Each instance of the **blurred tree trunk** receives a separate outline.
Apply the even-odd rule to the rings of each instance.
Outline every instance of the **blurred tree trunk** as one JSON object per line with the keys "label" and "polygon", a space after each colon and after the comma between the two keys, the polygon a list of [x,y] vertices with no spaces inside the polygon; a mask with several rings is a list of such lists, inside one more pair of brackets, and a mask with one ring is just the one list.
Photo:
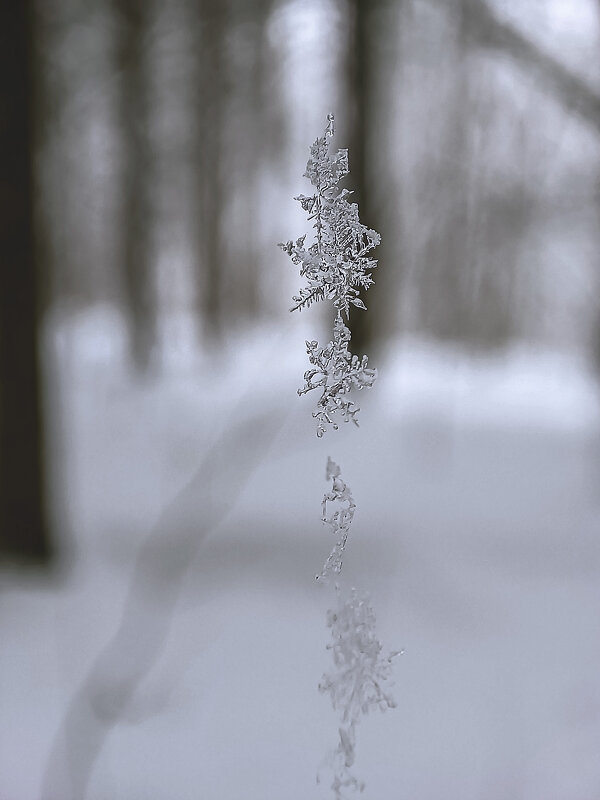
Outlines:
{"label": "blurred tree trunk", "polygon": [[470,75],[464,37],[465,0],[458,0],[452,6],[447,23],[449,35],[444,54],[447,61],[440,62],[441,68],[451,76],[450,100],[447,104],[447,114],[443,145],[435,163],[436,153],[432,157],[433,168],[430,181],[436,186],[432,215],[435,221],[425,251],[423,270],[424,279],[421,283],[421,314],[426,332],[444,340],[468,342],[471,336],[472,312],[471,292],[474,255],[470,238],[471,220],[469,196],[473,189],[469,174],[469,127],[472,113]]}
{"label": "blurred tree trunk", "polygon": [[118,115],[123,154],[120,235],[121,239],[122,267],[127,311],[129,315],[131,355],[133,366],[142,373],[149,369],[156,340],[156,289],[151,259],[151,238],[154,228],[152,195],[150,129],[150,86],[147,54],[149,19],[155,5],[147,0],[111,0],[117,26],[116,61],[120,82],[118,89]]}
{"label": "blurred tree trunk", "polygon": [[193,21],[196,43],[195,52],[196,90],[193,102],[197,132],[193,161],[197,176],[198,191],[195,201],[197,207],[198,309],[205,335],[214,341],[220,338],[224,328],[236,323],[256,319],[262,300],[260,288],[261,277],[260,204],[258,197],[263,164],[274,159],[281,148],[281,127],[272,122],[277,111],[269,83],[274,69],[267,25],[275,0],[187,0],[188,18]]}
{"label": "blurred tree trunk", "polygon": [[[390,55],[385,46],[390,30],[385,30],[394,16],[401,13],[404,0],[394,3],[384,0],[348,0],[350,26],[347,52],[348,100],[350,111],[349,163],[350,171],[348,186],[354,190],[352,201],[358,203],[361,223],[382,233],[382,245],[372,253],[374,258],[381,259],[385,251],[384,220],[383,205],[379,198],[385,197],[389,190],[391,154],[380,152],[385,145],[388,131],[384,128],[390,121],[382,99],[385,95],[387,72],[394,65],[387,63]],[[372,352],[373,345],[386,333],[385,287],[392,284],[392,276],[387,277],[376,268],[374,275],[375,284],[361,296],[369,311],[353,310],[350,321],[352,333],[352,350],[357,353]],[[394,225],[399,226],[401,221],[394,219]]]}
{"label": "blurred tree trunk", "polygon": [[[595,279],[592,283],[592,293],[596,300],[593,306],[593,316],[590,335],[589,352],[592,368],[594,372],[597,383],[600,389],[600,264],[598,259],[598,264],[595,275]],[[596,10],[598,22],[600,24],[600,0],[596,1]],[[600,215],[600,208],[596,207],[596,213]],[[600,191],[598,196],[600,197]]]}
{"label": "blurred tree trunk", "polygon": [[40,322],[37,299],[38,274],[34,242],[33,143],[33,63],[32,4],[30,0],[2,4],[0,15],[0,255],[1,263],[0,276],[0,552],[8,557],[44,562],[51,556],[51,548],[45,510],[44,451],[39,354]]}
{"label": "blurred tree trunk", "polygon": [[224,205],[224,177],[223,148],[225,109],[229,93],[225,52],[225,38],[229,3],[225,0],[199,0],[193,5],[197,13],[199,90],[196,112],[198,116],[198,142],[197,161],[199,168],[200,196],[199,202],[200,218],[198,222],[199,244],[199,258],[201,263],[200,312],[202,325],[209,338],[216,339],[220,337],[224,313],[224,289],[223,238],[222,221]]}
{"label": "blurred tree trunk", "polygon": [[246,0],[237,4],[235,17],[228,33],[234,43],[229,49],[232,74],[231,98],[228,112],[230,121],[222,138],[226,149],[228,203],[234,210],[230,217],[235,221],[236,238],[227,249],[228,282],[224,289],[228,307],[232,303],[237,318],[247,322],[256,320],[261,306],[260,287],[261,243],[257,234],[260,229],[257,196],[260,191],[259,181],[265,164],[277,158],[277,126],[273,124],[273,100],[267,88],[274,65],[271,61],[267,24],[274,0]]}
{"label": "blurred tree trunk", "polygon": [[[367,161],[369,149],[367,139],[371,129],[369,125],[371,90],[374,78],[373,59],[369,26],[371,19],[370,9],[372,4],[370,0],[350,0],[350,34],[348,52],[350,127],[349,153],[350,181],[354,194],[352,201],[358,203],[361,222],[369,227],[379,230],[372,213]],[[350,325],[352,336],[352,351],[361,354],[368,352],[373,336],[373,329],[375,285],[370,288],[367,298],[362,292],[361,297],[369,309],[368,313],[353,310]]]}
{"label": "blurred tree trunk", "polygon": [[[440,158],[431,177],[435,187],[432,216],[435,221],[425,251],[423,274],[428,276],[421,286],[421,312],[426,331],[440,339],[483,348],[504,345],[514,331],[514,280],[516,252],[507,244],[518,241],[527,217],[513,214],[518,193],[497,192],[489,175],[487,140],[493,138],[493,115],[489,98],[493,95],[489,85],[478,69],[477,55],[468,47],[469,0],[457,0],[452,6],[447,21],[447,62],[440,64],[450,78],[450,100],[447,104],[445,136]],[[473,136],[473,130],[488,131],[488,136]]]}
{"label": "blurred tree trunk", "polygon": [[[369,227],[381,231],[373,215],[368,159],[370,150],[369,138],[378,128],[371,121],[371,104],[374,87],[376,66],[374,60],[371,26],[372,22],[373,6],[377,4],[377,0],[350,0],[350,35],[348,64],[351,123],[349,149],[350,180],[354,193],[353,201],[358,203],[361,222]],[[369,309],[368,313],[353,310],[350,326],[352,333],[352,350],[360,354],[369,352],[374,335],[374,320],[376,316],[376,283],[370,289],[367,297],[362,294],[362,298]]]}

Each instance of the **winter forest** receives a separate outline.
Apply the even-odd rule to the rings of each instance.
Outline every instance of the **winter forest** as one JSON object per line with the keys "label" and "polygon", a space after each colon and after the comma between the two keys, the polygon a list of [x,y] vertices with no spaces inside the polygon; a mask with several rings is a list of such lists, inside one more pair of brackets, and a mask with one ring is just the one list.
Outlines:
{"label": "winter forest", "polygon": [[600,795],[600,8],[598,0],[22,0],[0,9],[0,800],[443,800],[597,800]]}

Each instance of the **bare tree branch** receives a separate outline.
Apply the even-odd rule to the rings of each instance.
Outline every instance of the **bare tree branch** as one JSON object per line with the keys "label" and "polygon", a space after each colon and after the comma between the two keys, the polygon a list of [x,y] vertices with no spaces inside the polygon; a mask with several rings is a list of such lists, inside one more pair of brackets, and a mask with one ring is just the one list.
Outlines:
{"label": "bare tree branch", "polygon": [[578,116],[600,132],[600,97],[587,82],[538,46],[511,24],[499,17],[484,0],[465,0],[464,26],[467,39],[477,46],[507,54],[522,68],[537,78],[564,109]]}

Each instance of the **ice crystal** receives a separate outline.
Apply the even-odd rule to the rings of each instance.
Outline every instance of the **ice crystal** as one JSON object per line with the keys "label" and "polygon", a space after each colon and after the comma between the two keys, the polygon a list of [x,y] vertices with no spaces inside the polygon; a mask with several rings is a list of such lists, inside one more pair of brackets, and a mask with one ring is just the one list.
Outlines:
{"label": "ice crystal", "polygon": [[324,674],[318,689],[323,693],[329,694],[333,707],[339,714],[339,742],[332,756],[332,765],[334,776],[331,786],[337,800],[341,800],[345,789],[362,791],[365,785],[350,772],[355,760],[356,728],[360,718],[376,708],[382,711],[395,707],[395,701],[389,692],[384,690],[384,684],[390,681],[393,659],[399,652],[393,652],[386,656],[382,654],[383,647],[376,635],[376,619],[367,595],[360,595],[353,589],[348,599],[343,599],[337,586],[338,608],[327,613],[327,624],[331,631],[331,642],[327,647],[333,653],[334,671]]}
{"label": "ice crystal", "polygon": [[315,240],[309,247],[305,247],[306,236],[279,245],[292,259],[293,263],[300,266],[300,273],[308,283],[295,297],[292,311],[308,307],[314,300],[331,299],[336,309],[348,317],[351,304],[365,310],[364,304],[358,296],[361,287],[366,289],[374,283],[371,274],[378,262],[367,254],[381,242],[379,234],[363,225],[359,220],[358,205],[347,200],[353,192],[337,185],[349,173],[347,149],[341,149],[330,156],[328,140],[335,133],[333,116],[329,115],[326,133],[312,144],[305,174],[317,191],[312,196],[300,195],[296,199],[314,222]]}
{"label": "ice crystal", "polygon": [[337,430],[337,420],[357,422],[358,407],[345,396],[352,388],[371,387],[376,377],[376,371],[367,367],[367,357],[358,358],[349,352],[350,331],[343,322],[343,317],[348,319],[351,306],[367,310],[359,295],[361,289],[368,289],[373,283],[371,272],[378,264],[368,253],[381,242],[379,234],[363,225],[359,220],[358,205],[348,200],[352,192],[337,185],[348,173],[348,151],[342,148],[330,156],[328,140],[334,135],[334,116],[329,114],[326,132],[312,144],[305,174],[317,191],[311,196],[301,195],[295,198],[314,223],[315,241],[307,247],[305,243],[306,235],[279,245],[299,268],[306,283],[293,298],[294,304],[291,311],[307,308],[316,301],[331,300],[336,311],[333,339],[323,348],[315,341],[306,342],[308,356],[313,368],[305,372],[305,384],[299,395],[321,387],[322,393],[313,415],[317,420],[317,435],[322,436],[330,423]]}
{"label": "ice crystal", "polygon": [[361,359],[349,352],[350,331],[339,316],[335,320],[333,340],[325,347],[319,347],[317,340],[306,341],[307,354],[312,367],[304,373],[304,386],[298,390],[298,394],[302,395],[316,388],[322,388],[322,392],[312,416],[317,420],[317,436],[322,437],[326,430],[326,425],[331,424],[336,431],[339,426],[336,420],[351,421],[358,425],[356,417],[360,409],[347,395],[353,389],[370,388],[376,380],[377,371],[368,367],[368,358],[365,354]]}
{"label": "ice crystal", "polygon": [[[349,486],[342,480],[340,467],[328,456],[326,471],[326,480],[332,480],[332,490],[324,494],[322,502],[322,522],[330,527],[332,533],[336,538],[336,542],[331,552],[325,562],[321,574],[317,578],[326,579],[332,575],[337,575],[341,572],[344,552],[347,542],[350,527],[353,519],[356,506]],[[330,504],[337,504],[337,509],[330,511]]]}
{"label": "ice crystal", "polygon": [[[367,356],[358,357],[349,351],[351,332],[346,323],[352,306],[367,310],[359,295],[373,284],[371,273],[378,263],[369,254],[380,242],[379,234],[360,223],[357,205],[348,199],[352,193],[338,184],[349,172],[347,150],[341,149],[330,155],[329,140],[334,136],[334,117],[329,115],[325,133],[312,144],[305,174],[315,189],[314,194],[295,197],[314,225],[314,242],[306,244],[306,235],[279,245],[298,268],[306,283],[294,297],[292,311],[306,309],[315,302],[330,301],[336,311],[332,339],[323,347],[315,340],[305,342],[310,366],[304,373],[304,386],[297,391],[300,396],[315,390],[321,394],[312,415],[317,420],[317,436],[322,437],[329,425],[338,430],[340,421],[357,423],[359,409],[350,397],[352,391],[371,387],[378,376],[376,370],[369,367]],[[359,596],[354,589],[347,599],[343,598],[336,582],[337,608],[326,613],[332,639],[327,648],[332,651],[334,664],[331,672],[324,674],[318,689],[330,696],[333,707],[339,714],[339,741],[332,755],[333,780],[331,787],[337,800],[342,800],[344,790],[362,790],[365,785],[350,772],[355,760],[356,728],[361,717],[375,707],[384,710],[395,705],[391,695],[382,688],[390,676],[392,655],[385,657],[375,631],[375,617],[366,595]],[[328,457],[325,478],[332,481],[331,489],[323,495],[321,517],[335,538],[335,543],[316,578],[322,583],[339,578],[356,506],[351,489],[342,478],[340,467]]]}

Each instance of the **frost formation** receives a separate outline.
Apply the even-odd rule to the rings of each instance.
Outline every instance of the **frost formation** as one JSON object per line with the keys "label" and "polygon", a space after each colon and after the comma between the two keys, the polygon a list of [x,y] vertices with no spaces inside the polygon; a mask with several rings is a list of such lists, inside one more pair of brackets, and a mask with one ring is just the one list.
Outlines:
{"label": "frost formation", "polygon": [[[334,709],[339,715],[338,744],[331,756],[330,763],[333,773],[332,789],[337,800],[342,800],[345,790],[362,791],[365,785],[349,771],[355,761],[356,729],[361,717],[377,707],[382,711],[396,706],[390,692],[384,691],[383,687],[390,679],[392,660],[399,652],[382,655],[382,646],[376,635],[376,619],[367,594],[358,595],[355,589],[345,598],[336,582],[337,609],[327,611],[327,624],[331,631],[331,642],[327,647],[333,654],[333,670],[323,675],[318,690],[329,695]],[[329,526],[337,541],[317,578],[327,582],[330,578],[339,576],[356,506],[351,489],[341,476],[341,468],[328,456],[325,479],[332,481],[332,489],[324,494],[322,502],[322,522]]]}
{"label": "frost formation", "polygon": [[[368,366],[367,356],[358,357],[349,351],[351,332],[346,323],[352,306],[366,310],[358,292],[373,285],[371,271],[378,263],[368,254],[380,241],[379,234],[360,223],[357,205],[349,202],[350,190],[339,188],[339,183],[348,173],[348,150],[339,150],[330,156],[329,140],[334,134],[334,118],[329,114],[325,134],[312,144],[305,174],[317,191],[311,196],[300,195],[297,199],[313,224],[315,235],[313,243],[306,247],[306,235],[279,245],[299,268],[305,284],[294,297],[292,311],[301,310],[319,301],[331,301],[335,310],[332,340],[323,347],[316,340],[305,341],[310,367],[304,374],[304,386],[298,390],[299,396],[320,389],[320,397],[313,412],[317,425],[317,437],[323,436],[329,425],[337,430],[340,421],[357,423],[359,409],[349,396],[352,391],[372,387],[378,372]],[[356,729],[361,717],[374,708],[384,710],[395,706],[393,699],[382,687],[390,677],[392,659],[397,653],[384,657],[376,632],[375,616],[366,595],[358,595],[355,590],[345,597],[335,581],[336,609],[327,611],[327,624],[331,632],[332,670],[323,675],[318,690],[329,695],[334,709],[339,714],[338,743],[329,761],[333,774],[332,789],[337,800],[343,800],[345,790],[363,790],[364,786],[350,771],[355,761]],[[328,457],[325,478],[332,481],[331,490],[324,494],[321,506],[321,519],[335,537],[335,543],[316,579],[326,584],[339,578],[356,506],[351,489],[342,478],[340,467]]]}
{"label": "frost formation", "polygon": [[347,149],[340,149],[330,156],[328,140],[334,135],[334,117],[329,114],[326,132],[312,144],[305,174],[317,191],[312,195],[296,197],[310,220],[314,220],[315,240],[310,246],[305,246],[306,234],[295,241],[278,244],[298,267],[307,284],[293,297],[294,305],[291,311],[307,308],[315,301],[331,300],[336,311],[333,338],[324,348],[315,341],[305,342],[311,368],[304,375],[305,385],[297,391],[301,395],[318,388],[323,391],[312,416],[317,420],[317,436],[322,437],[329,424],[338,429],[337,419],[358,424],[356,417],[359,409],[347,396],[351,389],[371,388],[377,376],[376,370],[368,368],[368,356],[357,357],[348,350],[350,331],[342,319],[348,319],[351,306],[367,310],[359,296],[360,288],[367,290],[374,282],[371,273],[378,261],[367,254],[381,242],[379,234],[360,223],[357,204],[348,202],[351,191],[339,187],[339,182],[349,173]]}
{"label": "frost formation", "polygon": [[[341,572],[344,552],[346,547],[350,526],[352,522],[356,506],[350,488],[341,478],[341,469],[329,456],[326,468],[326,479],[333,482],[331,491],[324,494],[322,504],[322,522],[330,527],[331,531],[336,538],[336,542],[323,567],[321,574],[315,577],[326,579]],[[339,503],[340,507],[328,514],[328,508],[331,503]]]}
{"label": "frost formation", "polygon": [[382,655],[382,645],[376,635],[376,619],[367,595],[360,595],[353,589],[350,597],[343,600],[338,588],[338,608],[327,613],[327,624],[331,631],[331,642],[327,647],[332,651],[335,671],[324,674],[318,690],[329,695],[334,709],[340,715],[339,741],[332,758],[333,780],[331,787],[337,800],[341,800],[345,789],[362,791],[365,785],[350,772],[355,760],[356,728],[362,716],[375,709],[383,711],[395,707],[395,700],[381,687],[390,679],[393,658],[400,653],[393,652],[386,656]]}

